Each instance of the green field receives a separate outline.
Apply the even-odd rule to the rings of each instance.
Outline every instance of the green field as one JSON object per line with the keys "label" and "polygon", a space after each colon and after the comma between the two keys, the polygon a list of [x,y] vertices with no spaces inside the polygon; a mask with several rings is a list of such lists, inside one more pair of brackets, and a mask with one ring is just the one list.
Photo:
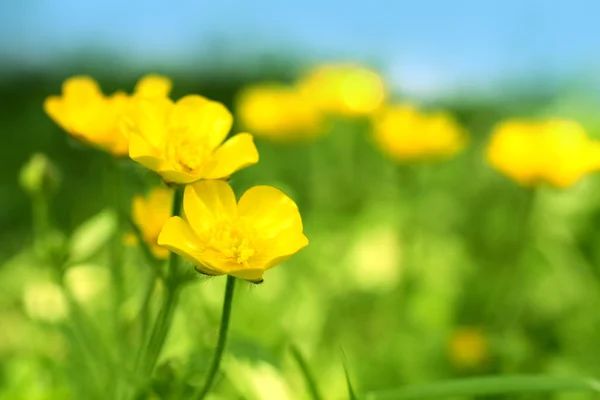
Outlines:
{"label": "green field", "polygon": [[[345,368],[359,399],[432,398],[435,394],[454,393],[454,399],[597,399],[600,385],[589,379],[600,376],[600,233],[600,176],[591,174],[566,190],[543,185],[525,189],[489,166],[484,155],[492,127],[506,118],[555,116],[578,119],[592,137],[600,137],[599,105],[574,88],[547,93],[540,89],[526,94],[514,87],[496,97],[468,96],[423,105],[452,113],[469,134],[466,149],[445,160],[396,163],[384,155],[373,141],[368,118],[332,118],[323,137],[307,143],[279,143],[256,139],[261,162],[234,174],[230,182],[238,196],[251,186],[267,184],[280,188],[298,204],[310,245],[281,265],[267,272],[261,285],[238,281],[234,298],[227,347],[210,399],[315,399],[297,357],[303,358],[323,400],[349,398]],[[0,189],[0,399],[189,399],[205,379],[217,338],[226,278],[196,274],[191,263],[183,262],[193,279],[182,291],[166,340],[150,379],[135,372],[134,364],[158,313],[164,288],[159,283],[149,298],[147,312],[141,312],[155,270],[139,247],[122,244],[132,197],[162,183],[157,175],[128,159],[118,159],[70,138],[42,110],[45,97],[59,93],[62,81],[72,73],[95,72],[74,68],[56,73],[23,73],[0,79],[1,160]],[[224,103],[235,112],[235,95],[248,84],[265,80],[288,81],[297,75],[276,67],[256,75],[167,73],[174,81],[173,98],[194,92]],[[41,211],[19,184],[19,170],[34,153],[44,153],[55,165],[60,181],[49,195],[50,227],[40,227],[34,216]],[[105,91],[132,90],[137,74],[94,73]],[[447,380],[491,376],[499,378],[420,389],[405,389]],[[240,122],[235,119],[232,133],[241,132]],[[80,225],[99,215],[85,229]],[[402,101],[402,92],[392,96]]]}

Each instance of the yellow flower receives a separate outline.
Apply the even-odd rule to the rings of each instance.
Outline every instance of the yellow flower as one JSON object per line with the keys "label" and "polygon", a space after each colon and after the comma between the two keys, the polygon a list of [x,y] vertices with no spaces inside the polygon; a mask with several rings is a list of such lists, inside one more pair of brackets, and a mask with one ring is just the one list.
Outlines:
{"label": "yellow flower", "polygon": [[[104,95],[96,81],[87,76],[76,76],[66,80],[62,85],[62,96],[49,96],[44,103],[44,108],[47,114],[59,125],[70,134],[82,141],[99,147],[119,156],[127,154],[128,148],[128,140],[121,132],[118,125],[119,118],[131,107],[131,97],[124,93],[118,92],[108,96]],[[140,80],[136,86],[133,97],[157,97],[166,96],[170,90],[172,84],[168,78],[156,75],[148,75]]]}
{"label": "yellow flower", "polygon": [[[157,241],[161,230],[165,223],[171,216],[173,197],[173,190],[161,187],[157,187],[150,192],[147,196],[134,196],[132,204],[132,217],[133,221],[140,231],[142,237],[157,258],[167,258],[170,252],[165,248],[158,245]],[[125,239],[131,244],[130,236]]]}
{"label": "yellow flower", "polygon": [[303,233],[302,221],[296,204],[278,189],[267,186],[256,186],[245,192],[236,204],[236,198],[228,183],[218,180],[198,181],[185,187],[183,206],[186,220],[179,217],[171,217],[162,229],[158,239],[158,243],[194,263],[199,272],[209,275],[221,275],[226,274],[254,282],[261,282],[265,271],[281,263],[307,245],[309,241]]}
{"label": "yellow flower", "polygon": [[465,133],[451,115],[441,112],[426,114],[409,105],[400,105],[385,108],[373,118],[373,133],[375,141],[382,151],[391,157],[400,162],[431,158],[443,158],[451,156],[463,149],[467,140]]}
{"label": "yellow flower", "polygon": [[186,184],[202,179],[219,179],[228,177],[234,172],[257,162],[259,157],[251,135],[247,133],[237,134],[222,144],[232,125],[232,115],[222,104],[197,95],[188,95],[174,103],[169,98],[141,98],[136,101],[131,112],[122,120],[122,129],[129,138],[129,155],[135,161],[161,175],[166,182]]}
{"label": "yellow flower", "polygon": [[448,343],[448,349],[450,360],[455,367],[459,369],[471,369],[479,367],[486,361],[489,355],[488,343],[482,330],[476,327],[463,327],[455,330],[452,334]]}
{"label": "yellow flower", "polygon": [[298,87],[304,95],[310,101],[319,109],[327,113],[351,116],[358,116],[369,115],[378,109],[384,102],[386,95],[386,90],[382,79],[376,72],[360,66],[349,64],[332,64],[318,67],[310,72],[298,82]]}
{"label": "yellow flower", "polygon": [[590,139],[581,125],[573,121],[553,120],[542,122],[532,122],[515,120],[502,123],[495,128],[487,150],[487,159],[493,167],[524,186],[532,186],[543,182],[548,183],[560,188],[569,187],[586,175],[600,169],[600,142]]}
{"label": "yellow flower", "polygon": [[245,88],[238,97],[238,113],[245,127],[262,137],[277,141],[290,141],[315,139],[322,131],[320,115],[316,108],[301,95],[295,88],[275,83],[252,86]]}

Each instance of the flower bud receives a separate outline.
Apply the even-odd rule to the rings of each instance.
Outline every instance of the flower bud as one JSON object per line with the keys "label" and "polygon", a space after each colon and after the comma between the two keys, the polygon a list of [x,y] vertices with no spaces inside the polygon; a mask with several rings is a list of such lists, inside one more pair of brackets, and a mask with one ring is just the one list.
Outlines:
{"label": "flower bud", "polygon": [[60,182],[60,175],[57,168],[55,166],[44,154],[36,153],[30,159],[22,168],[20,172],[19,181],[22,188],[29,194],[33,196],[36,196],[40,194],[48,194],[53,192],[57,189]]}

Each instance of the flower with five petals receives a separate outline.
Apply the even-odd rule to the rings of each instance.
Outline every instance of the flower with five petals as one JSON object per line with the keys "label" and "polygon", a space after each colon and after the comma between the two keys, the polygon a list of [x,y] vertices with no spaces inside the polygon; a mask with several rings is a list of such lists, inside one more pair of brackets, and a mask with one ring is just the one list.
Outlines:
{"label": "flower with five petals", "polygon": [[301,217],[295,202],[278,189],[268,186],[255,186],[246,191],[237,202],[233,191],[227,182],[219,180],[205,180],[189,185],[185,188],[183,205],[185,220],[177,216],[171,217],[164,226],[158,238],[158,244],[178,254],[192,262],[199,272],[209,275],[221,275],[225,274],[257,283],[262,282],[265,271],[283,262],[308,244],[308,240],[304,234]]}
{"label": "flower with five petals", "polygon": [[259,157],[252,136],[246,132],[235,135],[223,143],[232,125],[232,115],[222,104],[198,95],[188,95],[175,102],[165,97],[148,99],[143,98],[136,101],[130,113],[123,118],[121,126],[124,133],[129,139],[129,155],[136,162],[158,173],[167,183],[187,184],[203,179],[220,179],[229,177],[232,173],[257,162]]}

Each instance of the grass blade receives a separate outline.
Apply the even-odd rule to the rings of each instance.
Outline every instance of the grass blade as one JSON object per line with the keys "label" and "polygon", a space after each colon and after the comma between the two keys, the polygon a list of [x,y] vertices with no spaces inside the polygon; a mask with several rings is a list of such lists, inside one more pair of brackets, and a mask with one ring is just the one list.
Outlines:
{"label": "grass blade", "polygon": [[310,370],[309,366],[299,350],[295,345],[291,345],[291,351],[292,355],[300,368],[305,379],[308,389],[313,400],[322,400],[323,398],[320,394],[319,390],[313,375]]}
{"label": "grass blade", "polygon": [[353,388],[350,377],[347,364],[347,360],[344,352],[343,349],[340,349],[342,354],[343,366],[347,384],[348,392],[348,396],[349,400],[358,400],[356,393]]}
{"label": "grass blade", "polygon": [[471,378],[458,380],[443,381],[437,383],[368,393],[360,397],[365,400],[392,400],[442,398],[457,396],[466,396],[500,394],[514,394],[542,392],[580,392],[587,391],[600,393],[600,382],[590,379],[563,377],[515,375],[517,376],[506,376]]}

